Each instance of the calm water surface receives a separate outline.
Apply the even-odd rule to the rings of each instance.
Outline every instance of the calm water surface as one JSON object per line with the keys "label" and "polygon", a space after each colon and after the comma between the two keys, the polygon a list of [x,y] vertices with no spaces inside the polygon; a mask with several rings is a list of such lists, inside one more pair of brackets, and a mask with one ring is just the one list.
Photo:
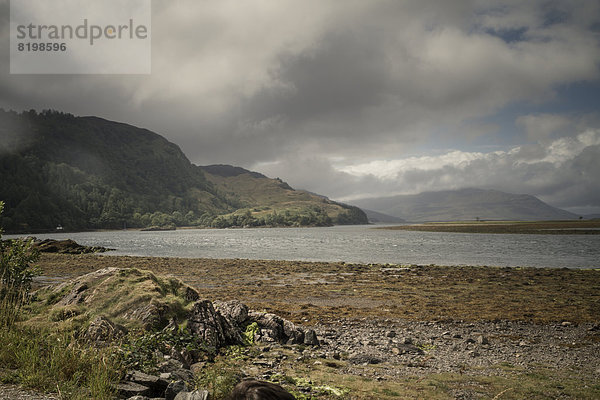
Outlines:
{"label": "calm water surface", "polygon": [[197,229],[157,232],[122,231],[48,234],[37,237],[58,239],[71,238],[81,244],[114,248],[118,250],[105,254],[124,255],[198,258],[229,258],[322,261],[339,261],[365,263],[513,266],[589,268],[600,268],[600,235],[530,235],[508,234],[480,234],[417,232],[375,229],[371,226],[337,226],[324,228]]}

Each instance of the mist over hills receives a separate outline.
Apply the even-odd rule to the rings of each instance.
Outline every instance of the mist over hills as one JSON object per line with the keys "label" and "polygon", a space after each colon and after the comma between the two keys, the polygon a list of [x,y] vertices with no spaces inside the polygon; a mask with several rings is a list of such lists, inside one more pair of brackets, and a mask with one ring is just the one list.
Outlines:
{"label": "mist over hills", "polygon": [[330,225],[336,223],[366,223],[366,216],[358,208],[327,201],[295,190],[280,180],[271,179],[258,173],[227,165],[200,167],[191,163],[177,145],[148,130],[96,117],[79,117],[55,111],[17,113],[0,109],[0,199],[7,204],[0,222],[6,230],[27,232],[53,229],[59,225],[68,230],[107,228],[192,225],[209,227]]}
{"label": "mist over hills", "polygon": [[362,210],[365,212],[370,223],[376,223],[374,224],[381,223],[401,223],[408,222],[404,219],[379,212],[363,208]]}
{"label": "mist over hills", "polygon": [[401,195],[389,197],[371,198],[352,201],[356,205],[364,209],[369,209],[413,222],[470,220],[480,219],[491,220],[545,220],[574,219],[580,216],[549,205],[532,195],[507,193],[496,190],[487,190],[472,188],[466,189],[428,192],[412,195]]}

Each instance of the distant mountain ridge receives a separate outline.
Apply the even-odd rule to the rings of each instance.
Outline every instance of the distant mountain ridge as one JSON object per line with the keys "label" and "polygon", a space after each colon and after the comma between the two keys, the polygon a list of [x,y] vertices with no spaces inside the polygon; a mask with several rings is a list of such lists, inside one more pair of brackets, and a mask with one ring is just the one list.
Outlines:
{"label": "distant mountain ridge", "polygon": [[472,188],[465,189],[428,192],[412,195],[401,195],[389,197],[373,198],[357,200],[352,203],[363,209],[369,209],[413,222],[446,221],[453,221],[483,219],[488,220],[546,220],[575,219],[579,216],[564,210],[548,205],[534,196],[523,194],[515,194],[498,191]]}
{"label": "distant mountain ridge", "polygon": [[[5,212],[0,218],[0,224],[9,232],[49,231],[61,225],[66,231],[83,229],[189,225],[212,227],[251,226],[330,225],[336,223],[366,223],[366,216],[356,207],[327,203],[318,197],[303,198],[301,202],[292,203],[288,197],[303,196],[304,192],[296,191],[280,180],[273,180],[259,173],[228,165],[197,166],[191,163],[177,145],[149,130],[96,117],[79,117],[55,111],[17,113],[0,109],[0,199],[6,203]],[[253,186],[272,192],[250,198],[249,191]],[[225,187],[228,180],[236,180],[236,185]]]}

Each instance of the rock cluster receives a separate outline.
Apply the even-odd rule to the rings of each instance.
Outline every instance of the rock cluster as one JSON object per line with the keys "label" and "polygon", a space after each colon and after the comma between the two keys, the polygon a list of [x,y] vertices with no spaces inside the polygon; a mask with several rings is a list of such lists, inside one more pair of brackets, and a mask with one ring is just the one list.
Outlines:
{"label": "rock cluster", "polygon": [[82,254],[104,252],[112,250],[101,246],[87,246],[81,245],[70,239],[61,240],[49,239],[40,240],[34,237],[33,242],[34,248],[41,252],[68,254]]}
{"label": "rock cluster", "polygon": [[[255,323],[257,328],[251,341],[257,343],[299,344],[318,347],[319,341],[314,330],[299,326],[274,314],[252,311],[244,304],[238,301],[220,301],[198,300],[193,305],[187,321],[187,326],[191,333],[200,338],[208,345],[216,349],[226,346],[247,344],[247,338],[244,338],[247,326]],[[184,350],[178,351],[174,350],[171,354],[162,356],[166,360],[159,365],[160,376],[147,375],[138,371],[131,371],[118,388],[120,396],[132,400],[159,399],[174,400],[201,400],[209,398],[209,392],[205,390],[189,391],[187,382],[193,381],[193,371],[203,367],[202,354]],[[86,333],[86,337],[93,338],[102,343],[108,340],[118,329],[104,317],[93,322]],[[164,329],[172,329],[170,325]],[[107,337],[100,334],[106,333]]]}
{"label": "rock cluster", "polygon": [[[154,332],[162,330],[166,333],[176,333],[179,326],[185,325],[190,334],[209,349],[217,351],[226,346],[260,343],[311,346],[320,345],[315,330],[299,326],[274,314],[250,310],[246,305],[238,301],[211,301],[200,298],[200,294],[193,288],[174,278],[158,277],[148,271],[107,267],[54,286],[40,289],[37,294],[39,301],[49,307],[46,314],[52,315],[52,321],[64,321],[81,314],[96,315],[83,333],[83,338],[95,346],[104,346],[127,335],[128,329],[139,328]],[[209,393],[187,391],[187,382],[194,381],[194,373],[202,369],[206,360],[206,351],[171,348],[167,355],[154,348],[156,359],[163,360],[158,364],[159,376],[148,375],[138,371],[130,371],[118,387],[121,398],[129,398],[206,399]]]}

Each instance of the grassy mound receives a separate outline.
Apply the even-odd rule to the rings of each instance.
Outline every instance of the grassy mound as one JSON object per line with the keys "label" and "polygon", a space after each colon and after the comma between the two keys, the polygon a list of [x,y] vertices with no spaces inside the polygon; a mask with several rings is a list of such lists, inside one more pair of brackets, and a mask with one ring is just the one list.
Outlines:
{"label": "grassy mound", "polygon": [[43,288],[39,290],[29,308],[31,318],[27,323],[39,327],[54,327],[63,330],[74,331],[84,328],[97,317],[104,317],[129,329],[159,329],[167,325],[170,320],[180,321],[185,318],[193,301],[198,299],[198,292],[176,279],[172,278],[158,277],[151,272],[132,268],[125,269],[113,268],[105,268],[52,287]]}

